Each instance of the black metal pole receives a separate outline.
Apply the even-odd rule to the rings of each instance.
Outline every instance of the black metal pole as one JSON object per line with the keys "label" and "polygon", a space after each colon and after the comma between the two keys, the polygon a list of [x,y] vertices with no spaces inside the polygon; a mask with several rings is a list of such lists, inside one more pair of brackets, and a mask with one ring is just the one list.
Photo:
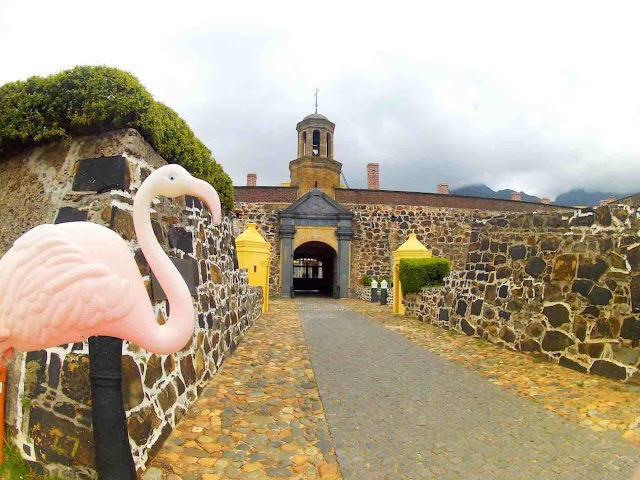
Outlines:
{"label": "black metal pole", "polygon": [[131,451],[122,394],[122,340],[117,338],[104,336],[89,337],[90,378],[92,403],[92,416],[96,466],[99,480],[135,480],[137,475]]}

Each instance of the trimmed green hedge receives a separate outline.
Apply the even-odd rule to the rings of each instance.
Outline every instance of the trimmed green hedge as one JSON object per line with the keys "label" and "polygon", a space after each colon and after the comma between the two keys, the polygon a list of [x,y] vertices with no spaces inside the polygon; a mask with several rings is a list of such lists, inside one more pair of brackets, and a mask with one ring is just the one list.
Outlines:
{"label": "trimmed green hedge", "polygon": [[399,275],[402,288],[403,294],[419,292],[423,287],[439,285],[450,272],[450,261],[442,258],[422,258],[418,259],[401,259],[399,269]]}
{"label": "trimmed green hedge", "polygon": [[231,179],[211,156],[211,151],[198,139],[185,121],[174,111],[165,105],[156,101],[135,76],[115,68],[103,66],[79,66],[47,77],[34,76],[24,81],[11,82],[0,87],[0,150],[10,145],[24,145],[47,142],[82,135],[94,134],[117,129],[132,128],[138,130],[157,152],[169,162],[180,164],[195,176],[211,183],[218,192],[223,208],[233,209],[234,193]]}

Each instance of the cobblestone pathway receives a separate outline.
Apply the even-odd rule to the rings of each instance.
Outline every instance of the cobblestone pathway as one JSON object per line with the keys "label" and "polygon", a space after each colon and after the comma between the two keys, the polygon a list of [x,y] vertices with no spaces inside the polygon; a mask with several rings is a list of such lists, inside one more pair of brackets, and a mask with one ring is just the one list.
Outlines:
{"label": "cobblestone pathway", "polygon": [[636,448],[622,440],[618,432],[594,432],[547,410],[542,406],[492,384],[475,372],[431,353],[426,349],[354,312],[346,304],[329,300],[307,299],[298,300],[308,346],[320,393],[344,478],[475,479],[629,479],[640,456]]}
{"label": "cobblestone pathway", "polygon": [[142,476],[142,480],[197,480],[286,478],[336,480],[341,478],[327,424],[317,388],[295,302],[276,300],[271,302],[271,311],[262,316],[237,349],[226,361],[203,394],[172,434],[150,468]]}

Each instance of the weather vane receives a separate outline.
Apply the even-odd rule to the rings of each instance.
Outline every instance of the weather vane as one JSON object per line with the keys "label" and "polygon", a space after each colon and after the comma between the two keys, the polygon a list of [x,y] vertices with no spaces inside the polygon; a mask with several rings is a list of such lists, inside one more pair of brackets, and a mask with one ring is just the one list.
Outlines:
{"label": "weather vane", "polygon": [[315,112],[317,115],[318,99],[318,94],[319,90],[320,89],[316,88],[315,95]]}

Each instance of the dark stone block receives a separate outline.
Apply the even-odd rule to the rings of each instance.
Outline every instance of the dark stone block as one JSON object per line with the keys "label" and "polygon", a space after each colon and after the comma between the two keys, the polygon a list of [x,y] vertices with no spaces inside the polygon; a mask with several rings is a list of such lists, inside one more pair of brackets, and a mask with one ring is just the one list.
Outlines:
{"label": "dark stone block", "polygon": [[38,406],[34,406],[29,415],[29,436],[34,443],[36,458],[44,460],[48,463],[59,463],[65,465],[80,464],[92,467],[94,463],[93,436],[90,428],[79,427],[69,420],[61,417],[53,412],[45,410]]}
{"label": "dark stone block", "polygon": [[169,410],[175,403],[177,399],[177,395],[174,386],[169,382],[164,389],[159,393],[158,398],[161,407],[165,412]]}
{"label": "dark stone block", "polygon": [[562,351],[570,346],[574,345],[574,341],[564,333],[560,331],[547,331],[543,337],[542,346],[543,350],[551,352]]}
{"label": "dark stone block", "polygon": [[198,198],[194,196],[189,195],[185,195],[185,202],[187,207],[200,209],[204,206],[203,205],[202,201]]}
{"label": "dark stone block", "polygon": [[602,318],[598,319],[595,325],[592,329],[590,336],[593,339],[603,338],[610,339],[614,339],[618,337],[620,333],[621,325],[620,320],[614,317],[608,318]]}
{"label": "dark stone block", "polygon": [[49,386],[53,388],[57,388],[59,384],[60,375],[61,371],[61,364],[60,357],[55,353],[51,353],[50,356],[48,371],[47,377]]}
{"label": "dark stone block", "polygon": [[471,314],[477,316],[481,314],[482,310],[483,300],[479,299],[478,299],[474,301],[473,300],[471,307]]}
{"label": "dark stone block", "polygon": [[605,343],[586,343],[579,345],[579,353],[583,354],[595,359],[600,358],[604,349]]}
{"label": "dark stone block", "polygon": [[572,369],[581,373],[588,373],[588,369],[587,368],[572,360],[564,356],[562,356],[559,361],[559,365],[565,367]]}
{"label": "dark stone block", "polygon": [[638,341],[636,340],[640,340],[640,321],[634,317],[629,317],[624,320],[620,333],[620,336],[623,338]]}
{"label": "dark stone block", "polygon": [[632,271],[640,271],[640,246],[636,246],[627,250],[627,259]]}
{"label": "dark stone block", "polygon": [[582,215],[575,218],[571,219],[570,226],[578,227],[581,226],[587,227],[592,225],[595,220],[594,213],[592,209],[582,209],[580,213]]}
{"label": "dark stone block", "polygon": [[464,300],[460,299],[457,304],[456,313],[456,314],[464,317],[466,314],[467,308],[467,304]]}
{"label": "dark stone block", "polygon": [[578,278],[583,278],[590,279],[597,282],[600,278],[608,269],[608,264],[603,259],[599,258],[593,263],[581,263],[578,268]]}
{"label": "dark stone block", "polygon": [[58,402],[53,405],[53,409],[55,412],[72,419],[74,419],[76,415],[76,411],[75,407],[72,403],[66,402]]}
{"label": "dark stone block", "polygon": [[507,220],[503,218],[499,218],[496,223],[498,227],[505,227],[508,225],[508,221]]}
{"label": "dark stone block", "polygon": [[152,354],[147,363],[144,383],[147,388],[151,388],[163,375],[161,359],[158,355]]}
{"label": "dark stone block", "polygon": [[89,357],[85,355],[73,354],[66,354],[60,379],[61,389],[64,394],[71,399],[79,403],[87,405],[89,404],[91,396],[89,378]]}
{"label": "dark stone block", "polygon": [[108,157],[80,160],[74,178],[72,188],[73,191],[94,191],[99,193],[112,190],[128,190],[130,186],[130,174],[127,161],[123,156],[116,156],[112,157]]}
{"label": "dark stone block", "polygon": [[506,263],[506,257],[503,255],[496,255],[494,259],[494,265],[498,265]]}
{"label": "dark stone block", "polygon": [[476,332],[474,328],[463,318],[461,321],[461,328],[466,335],[471,336],[475,335]]}
{"label": "dark stone block", "polygon": [[479,282],[484,282],[488,281],[489,275],[489,274],[485,272],[481,272],[477,274],[476,279]]}
{"label": "dark stone block", "polygon": [[58,224],[62,223],[82,221],[87,221],[88,217],[88,212],[84,211],[71,207],[63,207],[59,209],[54,224]]}
{"label": "dark stone block", "polygon": [[156,237],[156,238],[161,245],[163,245],[165,241],[165,236],[162,227],[159,222],[156,221],[152,221],[152,228]]}
{"label": "dark stone block", "polygon": [[496,278],[498,279],[509,278],[511,275],[511,269],[507,267],[501,267],[497,269],[496,274]]}
{"label": "dark stone block", "polygon": [[564,254],[556,257],[555,263],[553,269],[552,280],[567,281],[572,281],[575,277],[577,266],[577,256],[572,254]]}
{"label": "dark stone block", "polygon": [[588,306],[583,310],[582,315],[586,315],[595,318],[599,317],[600,313],[600,309],[596,306],[590,305],[592,306]]}
{"label": "dark stone block", "polygon": [[442,322],[448,322],[449,320],[449,313],[448,309],[440,309],[439,312],[438,316],[438,320]]}
{"label": "dark stone block", "polygon": [[520,350],[524,352],[538,352],[540,351],[540,347],[539,343],[532,339],[528,339],[524,340],[520,340]]}
{"label": "dark stone block", "polygon": [[612,222],[612,217],[610,208],[606,204],[595,209],[595,221],[601,225],[606,226],[610,226]]}
{"label": "dark stone block", "polygon": [[557,304],[544,307],[542,312],[547,318],[550,324],[554,327],[558,327],[570,321],[570,313],[566,306],[562,304]]}
{"label": "dark stone block", "polygon": [[526,333],[532,337],[538,338],[543,334],[545,329],[543,324],[539,323],[536,322],[531,324],[526,327]]}
{"label": "dark stone block", "polygon": [[184,356],[180,361],[180,369],[182,374],[182,378],[183,378],[187,385],[191,385],[195,383],[196,377],[195,369],[193,363],[191,356]]}
{"label": "dark stone block", "polygon": [[585,341],[588,327],[587,323],[584,319],[576,318],[573,325],[573,332],[576,337],[581,341]]}
{"label": "dark stone block", "polygon": [[515,341],[516,337],[515,333],[512,330],[505,326],[503,326],[500,331],[499,333],[499,337],[506,342],[510,344],[511,344]]}
{"label": "dark stone block", "polygon": [[[197,297],[197,286],[199,285],[199,281],[197,263],[195,259],[191,258],[179,259],[181,258],[169,257],[174,264],[187,285],[191,296]],[[152,294],[155,301],[166,300],[167,298],[160,284],[152,270],[151,275]]]}
{"label": "dark stone block", "polygon": [[129,434],[132,440],[138,445],[145,445],[154,428],[159,425],[160,420],[151,407],[148,407],[131,415],[127,420]]}
{"label": "dark stone block", "polygon": [[613,379],[620,380],[625,380],[627,376],[627,372],[625,368],[615,364],[606,360],[597,360],[591,365],[590,373],[602,376]]}
{"label": "dark stone block", "polygon": [[45,373],[47,358],[47,352],[42,350],[40,351],[36,351],[28,352],[25,361],[25,369],[24,392],[25,396],[33,398],[45,392]]}
{"label": "dark stone block", "polygon": [[474,263],[480,262],[481,260],[481,256],[480,254],[476,252],[473,252],[469,254],[469,262]]}
{"label": "dark stone block", "polygon": [[122,355],[123,392],[123,401],[126,411],[136,407],[141,404],[144,399],[144,392],[141,379],[140,369],[131,355]]}
{"label": "dark stone block", "polygon": [[612,298],[612,293],[608,289],[596,285],[592,289],[588,296],[590,302],[595,305],[608,305]]}
{"label": "dark stone block", "polygon": [[514,245],[516,246],[512,246],[509,250],[509,254],[513,260],[521,260],[525,258],[526,254],[527,251],[525,246],[523,245]]}
{"label": "dark stone block", "polygon": [[498,297],[502,298],[506,298],[507,297],[509,292],[509,288],[508,285],[504,284],[506,285],[501,285],[498,289]]}
{"label": "dark stone block", "polygon": [[546,239],[541,242],[541,250],[546,251],[554,251],[558,249],[559,243],[557,239]]}
{"label": "dark stone block", "polygon": [[500,310],[498,314],[499,317],[506,320],[509,320],[511,315],[509,312],[502,310]]}
{"label": "dark stone block", "polygon": [[535,278],[536,277],[543,273],[546,267],[546,262],[539,257],[534,257],[527,261],[525,268],[525,272],[529,275]]}
{"label": "dark stone block", "polygon": [[170,225],[168,235],[169,243],[172,248],[176,248],[186,253],[193,253],[193,237],[191,232],[189,232],[183,228]]}
{"label": "dark stone block", "polygon": [[572,285],[572,291],[579,293],[587,298],[593,287],[593,282],[586,280],[575,280]]}
{"label": "dark stone block", "polygon": [[631,279],[630,285],[630,291],[632,308],[632,312],[636,313],[640,311],[640,276],[636,276]]}

